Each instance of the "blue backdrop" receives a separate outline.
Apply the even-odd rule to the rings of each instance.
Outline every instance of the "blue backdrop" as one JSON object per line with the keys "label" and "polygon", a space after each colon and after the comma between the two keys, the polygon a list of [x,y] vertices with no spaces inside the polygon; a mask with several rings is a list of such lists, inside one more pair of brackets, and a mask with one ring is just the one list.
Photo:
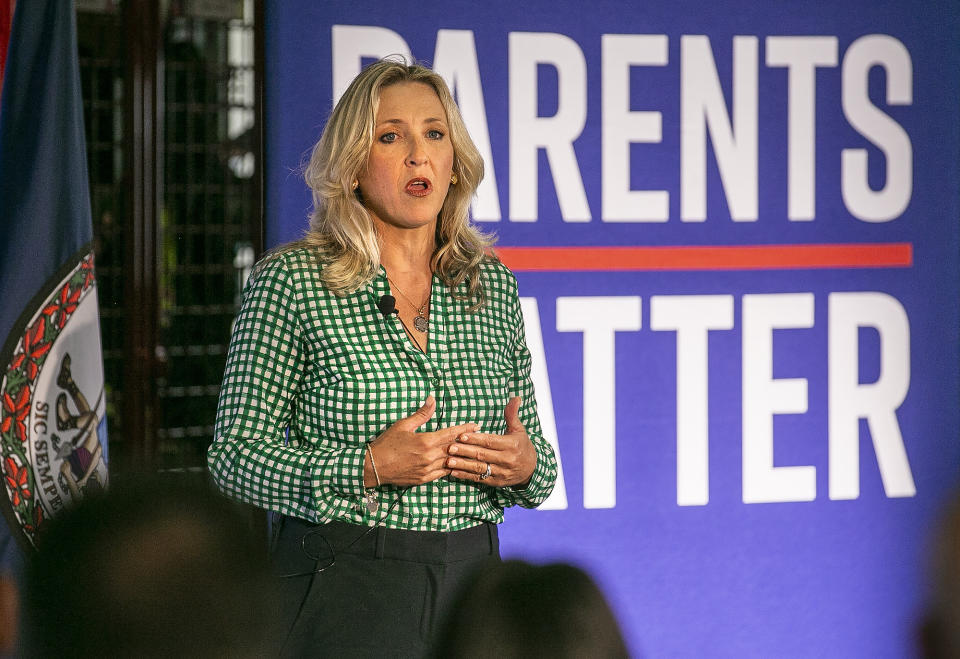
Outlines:
{"label": "blue backdrop", "polygon": [[634,651],[652,656],[904,656],[912,653],[914,630],[922,603],[922,567],[931,523],[958,479],[958,373],[958,8],[950,2],[749,3],[740,1],[641,3],[596,0],[579,8],[543,3],[268,2],[266,92],[268,244],[299,237],[311,204],[299,172],[340,90],[368,59],[401,52],[432,63],[451,82],[473,137],[487,157],[488,178],[473,209],[476,220],[499,235],[503,258],[519,274],[543,425],[557,440],[564,479],[543,511],[511,511],[502,531],[505,554],[539,560],[569,560],[592,570],[613,601]]}

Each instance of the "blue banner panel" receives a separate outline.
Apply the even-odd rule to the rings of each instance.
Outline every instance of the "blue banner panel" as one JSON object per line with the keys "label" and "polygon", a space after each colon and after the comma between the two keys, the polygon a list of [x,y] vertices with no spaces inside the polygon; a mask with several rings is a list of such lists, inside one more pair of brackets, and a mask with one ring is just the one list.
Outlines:
{"label": "blue banner panel", "polygon": [[505,555],[580,563],[598,577],[617,610],[633,651],[651,656],[901,657],[911,655],[922,604],[926,539],[942,503],[956,485],[958,463],[958,201],[960,9],[948,2],[747,3],[743,1],[647,3],[598,1],[573,9],[540,0],[522,3],[276,3],[267,10],[267,147],[268,243],[296,239],[305,230],[311,197],[299,174],[335,100],[364,63],[393,53],[430,62],[449,82],[488,168],[472,210],[478,224],[498,234],[501,258],[518,273],[543,428],[556,442],[563,471],[556,492],[539,511],[510,511],[502,532]]}

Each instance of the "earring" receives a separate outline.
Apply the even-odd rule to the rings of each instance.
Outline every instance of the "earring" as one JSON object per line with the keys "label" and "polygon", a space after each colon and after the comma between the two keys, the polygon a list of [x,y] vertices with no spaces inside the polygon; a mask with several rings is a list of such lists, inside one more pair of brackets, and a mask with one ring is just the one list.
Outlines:
{"label": "earring", "polygon": [[458,183],[459,179],[456,173],[455,172],[451,174],[451,178],[450,180],[452,185],[456,185]]}
{"label": "earring", "polygon": [[352,190],[357,190],[359,183],[360,182],[356,179],[354,179],[351,185]]}

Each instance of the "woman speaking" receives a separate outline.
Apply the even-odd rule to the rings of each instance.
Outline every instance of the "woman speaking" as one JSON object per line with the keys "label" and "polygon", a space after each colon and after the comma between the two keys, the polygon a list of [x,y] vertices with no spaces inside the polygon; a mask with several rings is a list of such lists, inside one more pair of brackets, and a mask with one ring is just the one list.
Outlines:
{"label": "woman speaking", "polygon": [[253,270],[233,332],[208,461],[214,480],[226,494],[279,514],[273,561],[283,590],[278,643],[284,654],[347,656],[421,656],[429,650],[433,632],[462,581],[484,562],[499,559],[497,529],[506,506],[536,507],[550,494],[556,477],[556,457],[540,432],[515,278],[487,249],[492,241],[470,224],[467,210],[484,168],[445,82],[430,69],[384,60],[367,67],[352,83],[334,109],[305,173],[315,204],[306,238],[269,253]]}

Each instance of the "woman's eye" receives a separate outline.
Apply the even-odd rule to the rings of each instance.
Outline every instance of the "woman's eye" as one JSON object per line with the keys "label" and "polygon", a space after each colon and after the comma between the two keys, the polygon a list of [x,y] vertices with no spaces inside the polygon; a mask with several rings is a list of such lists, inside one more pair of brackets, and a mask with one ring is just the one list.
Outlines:
{"label": "woman's eye", "polygon": [[395,142],[398,136],[395,132],[390,132],[385,134],[380,137],[380,141],[384,143],[390,143]]}
{"label": "woman's eye", "polygon": [[433,129],[428,131],[427,135],[429,139],[438,140],[444,138],[444,133],[439,130]]}

